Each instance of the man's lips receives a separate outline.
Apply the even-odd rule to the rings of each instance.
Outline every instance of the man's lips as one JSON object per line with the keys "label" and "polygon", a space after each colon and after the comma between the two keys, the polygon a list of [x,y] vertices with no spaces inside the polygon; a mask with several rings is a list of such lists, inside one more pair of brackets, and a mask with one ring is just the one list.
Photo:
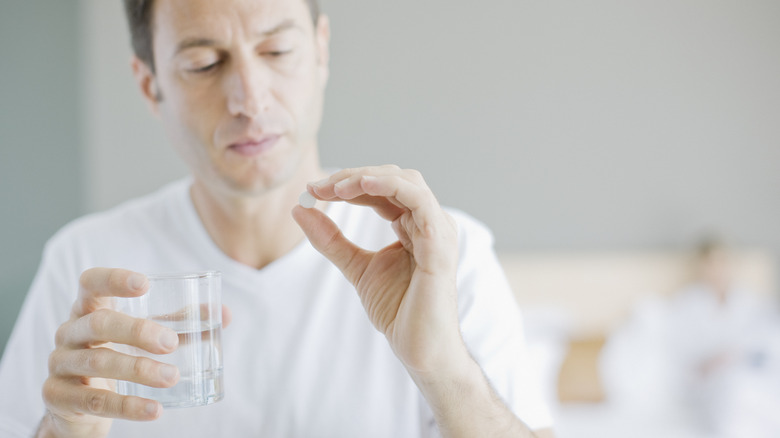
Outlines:
{"label": "man's lips", "polygon": [[266,135],[261,137],[243,140],[237,142],[230,145],[229,149],[240,155],[249,157],[261,154],[273,148],[278,142],[281,136],[279,135]]}

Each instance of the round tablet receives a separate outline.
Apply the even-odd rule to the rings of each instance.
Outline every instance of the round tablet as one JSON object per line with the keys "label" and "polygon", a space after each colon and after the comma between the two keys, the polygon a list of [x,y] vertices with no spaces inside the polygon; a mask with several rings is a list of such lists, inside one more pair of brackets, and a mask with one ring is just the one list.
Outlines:
{"label": "round tablet", "polygon": [[302,207],[307,208],[312,208],[315,206],[316,202],[316,198],[314,198],[308,191],[304,191],[299,197],[299,203]]}

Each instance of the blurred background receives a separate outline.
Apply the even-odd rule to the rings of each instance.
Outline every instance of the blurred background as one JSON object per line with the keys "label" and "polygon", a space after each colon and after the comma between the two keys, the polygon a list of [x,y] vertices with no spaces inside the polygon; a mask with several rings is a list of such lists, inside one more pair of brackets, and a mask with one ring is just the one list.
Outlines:
{"label": "blurred background", "polygon": [[[526,317],[529,342],[540,364],[562,436],[636,436],[616,422],[608,383],[603,380],[604,351],[615,351],[613,338],[635,320],[649,297],[663,302],[695,277],[691,250],[703,235],[719,235],[728,242],[734,280],[770,306],[777,302],[780,241],[780,2],[774,0],[600,0],[585,2],[495,0],[490,2],[396,0],[392,2],[322,0],[332,24],[331,72],[320,144],[324,164],[331,167],[392,163],[421,170],[442,203],[467,211],[493,228],[501,257]],[[29,0],[0,2],[0,240],[3,250],[0,256],[0,349],[4,346],[47,239],[68,221],[151,191],[186,174],[137,92],[129,68],[130,48],[120,0]],[[695,436],[686,419],[664,417],[662,436]]]}

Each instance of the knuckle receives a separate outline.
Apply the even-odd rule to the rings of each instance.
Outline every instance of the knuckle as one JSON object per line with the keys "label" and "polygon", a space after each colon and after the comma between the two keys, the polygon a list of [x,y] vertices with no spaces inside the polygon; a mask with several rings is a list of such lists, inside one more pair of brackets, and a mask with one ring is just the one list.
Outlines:
{"label": "knuckle", "polygon": [[128,416],[136,409],[133,409],[132,401],[131,397],[122,397],[121,401],[119,404],[119,413],[123,416]]}
{"label": "knuckle", "polygon": [[85,362],[87,368],[92,375],[100,375],[102,371],[108,369],[111,364],[111,355],[109,351],[102,348],[90,350]]}
{"label": "knuckle", "polygon": [[153,372],[154,365],[152,361],[146,358],[141,357],[137,357],[133,359],[132,368],[132,373],[136,376],[151,376]]}
{"label": "knuckle", "polygon": [[94,333],[102,334],[110,324],[112,317],[113,312],[108,309],[98,309],[91,313],[87,316],[88,320],[87,320],[89,329]]}
{"label": "knuckle", "polygon": [[92,277],[97,273],[97,268],[91,268],[82,272],[79,279],[79,285],[84,289],[90,289],[92,282]]}
{"label": "knuckle", "polygon": [[394,164],[387,164],[379,167],[381,168],[379,169],[389,172],[398,172],[402,170],[398,165]]}
{"label": "knuckle", "polygon": [[59,327],[55,333],[55,346],[60,346],[65,344],[68,338],[68,334],[70,327],[70,323],[66,322]]}
{"label": "knuckle", "polygon": [[55,381],[51,378],[47,378],[44,382],[42,386],[41,394],[44,402],[47,406],[54,404],[56,402],[57,396],[56,398],[57,392],[56,385]]}
{"label": "knuckle", "polygon": [[412,169],[407,171],[408,173],[407,174],[410,181],[421,187],[427,187],[427,184],[421,172],[417,170]]}
{"label": "knuckle", "polygon": [[62,361],[61,355],[59,351],[55,349],[48,357],[48,367],[50,375],[54,375],[59,374],[60,369],[60,365]]}
{"label": "knuckle", "polygon": [[127,281],[127,272],[117,269],[113,269],[109,271],[107,281],[108,286],[111,290],[116,291],[126,289]]}
{"label": "knuckle", "polygon": [[83,404],[86,411],[95,414],[103,414],[107,411],[108,405],[108,394],[103,392],[88,391],[85,395]]}
{"label": "knuckle", "polygon": [[341,179],[347,178],[352,176],[359,172],[359,168],[351,167],[350,168],[346,168],[340,171],[333,175],[335,177]]}
{"label": "knuckle", "polygon": [[133,321],[130,328],[130,334],[133,339],[139,340],[144,339],[151,336],[153,331],[153,327],[151,322],[147,320],[138,318]]}

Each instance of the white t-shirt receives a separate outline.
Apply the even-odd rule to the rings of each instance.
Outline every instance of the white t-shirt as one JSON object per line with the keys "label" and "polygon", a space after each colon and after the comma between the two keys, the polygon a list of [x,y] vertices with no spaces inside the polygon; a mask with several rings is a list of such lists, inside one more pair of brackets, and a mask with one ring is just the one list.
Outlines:
{"label": "white t-shirt", "polygon": [[[141,423],[115,420],[109,437],[169,436],[214,437],[225,436],[302,437],[421,437],[438,436],[430,408],[384,338],[370,323],[355,291],[338,270],[305,241],[264,269],[256,270],[230,259],[213,243],[200,221],[189,196],[190,180],[181,180],[147,196],[122,205],[110,211],[81,218],[62,229],[46,244],[43,259],[0,364],[0,436],[30,437],[45,412],[40,389],[48,374],[47,357],[54,347],[54,332],[69,316],[81,272],[95,266],[120,267],[146,273],[203,270],[220,270],[223,275],[223,303],[232,309],[233,321],[222,333],[224,361],[225,400],[204,407],[166,410],[157,421]],[[459,224],[460,256],[458,279],[461,329],[468,348],[502,398],[533,429],[549,427],[552,421],[539,393],[538,382],[529,375],[519,312],[492,248],[492,236],[485,227],[460,212],[450,211]],[[396,240],[389,224],[369,209],[335,202],[328,207],[328,214],[351,240],[367,249],[378,249]]]}

